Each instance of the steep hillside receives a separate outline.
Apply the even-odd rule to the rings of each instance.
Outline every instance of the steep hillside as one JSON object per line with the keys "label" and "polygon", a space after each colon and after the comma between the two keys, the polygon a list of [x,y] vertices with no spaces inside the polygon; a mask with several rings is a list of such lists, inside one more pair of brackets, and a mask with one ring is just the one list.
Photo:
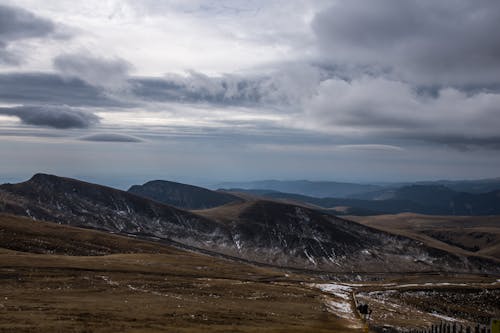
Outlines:
{"label": "steep hillside", "polygon": [[35,221],[30,218],[5,214],[0,214],[0,248],[17,251],[41,254],[53,254],[87,256],[98,256],[119,253],[152,253],[150,254],[179,252],[178,250],[159,244],[94,230],[78,228],[49,222]]}
{"label": "steep hillside", "polygon": [[238,248],[238,255],[253,260],[271,262],[280,265],[297,267],[299,266],[337,271],[402,271],[443,270],[473,270],[479,267],[486,270],[495,269],[496,264],[479,258],[456,255],[424,245],[420,242],[374,229],[346,220],[303,207],[271,201],[256,201],[237,204],[196,212],[209,218],[225,224],[233,230],[233,236]]}
{"label": "steep hillside", "polygon": [[233,202],[240,202],[241,199],[231,194],[218,192],[195,186],[173,182],[160,180],[154,180],[141,185],[135,185],[130,188],[128,192],[147,198],[166,204],[185,209],[204,209],[219,206]]}
{"label": "steep hillside", "polygon": [[0,186],[0,211],[70,225],[97,229],[120,233],[133,234],[141,234],[180,241],[208,248],[216,247],[219,240],[225,242],[232,237],[227,231],[215,222],[179,209],[140,197],[130,193],[72,179],[42,174],[37,174],[27,182],[16,184],[5,184]]}

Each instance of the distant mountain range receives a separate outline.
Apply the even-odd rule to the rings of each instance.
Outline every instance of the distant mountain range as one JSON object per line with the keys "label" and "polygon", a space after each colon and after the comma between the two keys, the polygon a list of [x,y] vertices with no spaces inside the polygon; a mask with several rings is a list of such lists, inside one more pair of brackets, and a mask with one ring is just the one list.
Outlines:
{"label": "distant mountain range", "polygon": [[[221,255],[262,264],[337,272],[389,272],[438,270],[455,271],[500,271],[498,263],[478,256],[466,256],[423,245],[420,241],[389,233],[336,217],[326,212],[299,204],[282,203],[270,200],[257,199],[244,199],[208,209],[191,212],[158,202],[135,194],[72,179],[42,174],[38,174],[24,183],[0,185],[0,212],[84,228],[94,229],[172,244],[215,255]],[[200,194],[199,189],[166,182],[160,186],[173,186],[183,194],[177,193],[177,198],[184,198],[190,191]],[[202,197],[211,203],[213,198],[220,198],[221,193],[205,190]]]}
{"label": "distant mountain range", "polygon": [[377,200],[390,199],[394,197],[394,192],[400,188],[412,186],[430,186],[433,190],[437,189],[441,186],[453,191],[477,194],[491,192],[496,190],[500,190],[500,178],[493,179],[473,180],[447,181],[447,180],[406,183],[368,184],[349,183],[345,182],[319,181],[309,181],[305,180],[289,181],[268,180],[244,182],[226,182],[215,185],[214,188],[229,189],[261,190],[274,191],[302,195],[319,198],[349,198],[356,199]]}
{"label": "distant mountain range", "polygon": [[500,190],[478,194],[457,192],[440,185],[410,185],[391,191],[390,199],[376,200],[369,200],[345,198],[319,198],[295,194],[264,190],[231,189],[227,192],[246,193],[272,199],[278,199],[305,203],[329,210],[333,213],[340,215],[369,215],[394,214],[408,212],[435,215],[500,215]]}
{"label": "distant mountain range", "polygon": [[[500,180],[495,179],[491,180],[450,182],[441,181],[437,182],[428,182],[397,186],[379,187],[375,190],[355,193],[356,189],[362,189],[353,185],[347,195],[329,196],[324,196],[320,194],[327,192],[326,188],[331,185],[331,192],[334,192],[335,185],[329,182],[321,183],[322,190],[318,192],[312,191],[312,187],[305,191],[298,187],[293,187],[296,182],[288,182],[286,187],[281,182],[278,187],[275,182],[249,183],[245,188],[236,188],[222,189],[229,193],[244,193],[273,199],[290,200],[309,204],[332,211],[333,213],[345,215],[366,215],[389,214],[408,212],[439,215],[493,215],[500,214]],[[285,192],[276,188],[293,188],[296,192]],[[271,188],[253,188],[257,184],[267,185]],[[468,189],[472,192],[459,191],[455,189]],[[352,184],[343,183],[344,189]],[[314,192],[314,196],[304,194]],[[447,183],[450,187],[442,184]]]}
{"label": "distant mountain range", "polygon": [[295,194],[299,194],[316,197],[348,197],[354,195],[383,189],[383,186],[364,184],[349,183],[328,181],[313,181],[303,180],[289,181],[267,180],[261,180],[263,181],[243,182],[229,182],[217,184],[216,187],[221,188],[231,188],[254,189],[262,190],[263,189]]}

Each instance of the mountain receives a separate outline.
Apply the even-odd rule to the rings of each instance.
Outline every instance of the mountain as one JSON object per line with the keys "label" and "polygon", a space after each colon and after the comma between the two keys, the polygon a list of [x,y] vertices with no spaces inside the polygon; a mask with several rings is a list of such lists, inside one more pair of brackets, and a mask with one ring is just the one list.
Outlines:
{"label": "mountain", "polygon": [[255,189],[262,189],[318,197],[347,197],[359,193],[374,191],[382,188],[381,186],[365,184],[348,183],[327,181],[309,181],[305,180],[289,181],[267,180],[262,181],[244,182],[230,182],[222,183],[217,185],[218,188],[230,188]]}
{"label": "mountain", "polygon": [[0,186],[0,211],[73,226],[95,229],[168,243],[217,256],[221,255],[237,260],[245,260],[261,264],[336,272],[388,272],[442,270],[455,271],[485,271],[498,270],[498,264],[479,257],[465,257],[426,246],[418,241],[374,229],[312,209],[297,205],[263,200],[256,200],[230,204],[192,213],[126,192],[102,186],[50,175],[38,174],[26,182],[17,184],[5,184]]}
{"label": "mountain", "polygon": [[166,204],[185,209],[201,209],[210,208],[227,204],[233,202],[242,202],[240,198],[231,194],[218,192],[195,186],[173,182],[160,180],[150,181],[142,185],[135,185],[130,188],[128,192],[147,198]]}
{"label": "mountain", "polygon": [[19,184],[5,184],[0,186],[0,211],[33,218],[81,227],[98,229],[112,232],[128,234],[141,234],[190,243],[209,248],[221,239],[229,239],[230,235],[218,224],[203,217],[126,192],[98,185],[72,179],[43,174],[37,174],[27,181]]}

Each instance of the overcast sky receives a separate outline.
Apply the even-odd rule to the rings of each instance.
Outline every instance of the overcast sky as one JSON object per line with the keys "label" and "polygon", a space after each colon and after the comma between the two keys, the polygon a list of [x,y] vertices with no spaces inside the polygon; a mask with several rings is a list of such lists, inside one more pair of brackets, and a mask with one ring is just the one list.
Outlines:
{"label": "overcast sky", "polygon": [[0,182],[21,180],[39,171],[74,177],[122,187],[151,179],[167,179],[202,184],[227,180],[296,179],[355,181],[385,181],[488,178],[500,176],[500,13],[499,0],[244,0],[141,0],[76,0],[0,0]]}

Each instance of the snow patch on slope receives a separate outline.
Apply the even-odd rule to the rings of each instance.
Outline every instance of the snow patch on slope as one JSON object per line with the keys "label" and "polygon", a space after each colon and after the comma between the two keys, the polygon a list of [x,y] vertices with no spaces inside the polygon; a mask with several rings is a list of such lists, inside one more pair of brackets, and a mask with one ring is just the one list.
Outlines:
{"label": "snow patch on slope", "polygon": [[330,283],[326,284],[313,284],[310,286],[317,288],[330,295],[330,297],[326,297],[325,304],[329,311],[338,316],[349,321],[349,327],[356,328],[360,328],[361,326],[360,322],[356,317],[353,309],[352,296],[352,287],[346,285],[335,283]]}

